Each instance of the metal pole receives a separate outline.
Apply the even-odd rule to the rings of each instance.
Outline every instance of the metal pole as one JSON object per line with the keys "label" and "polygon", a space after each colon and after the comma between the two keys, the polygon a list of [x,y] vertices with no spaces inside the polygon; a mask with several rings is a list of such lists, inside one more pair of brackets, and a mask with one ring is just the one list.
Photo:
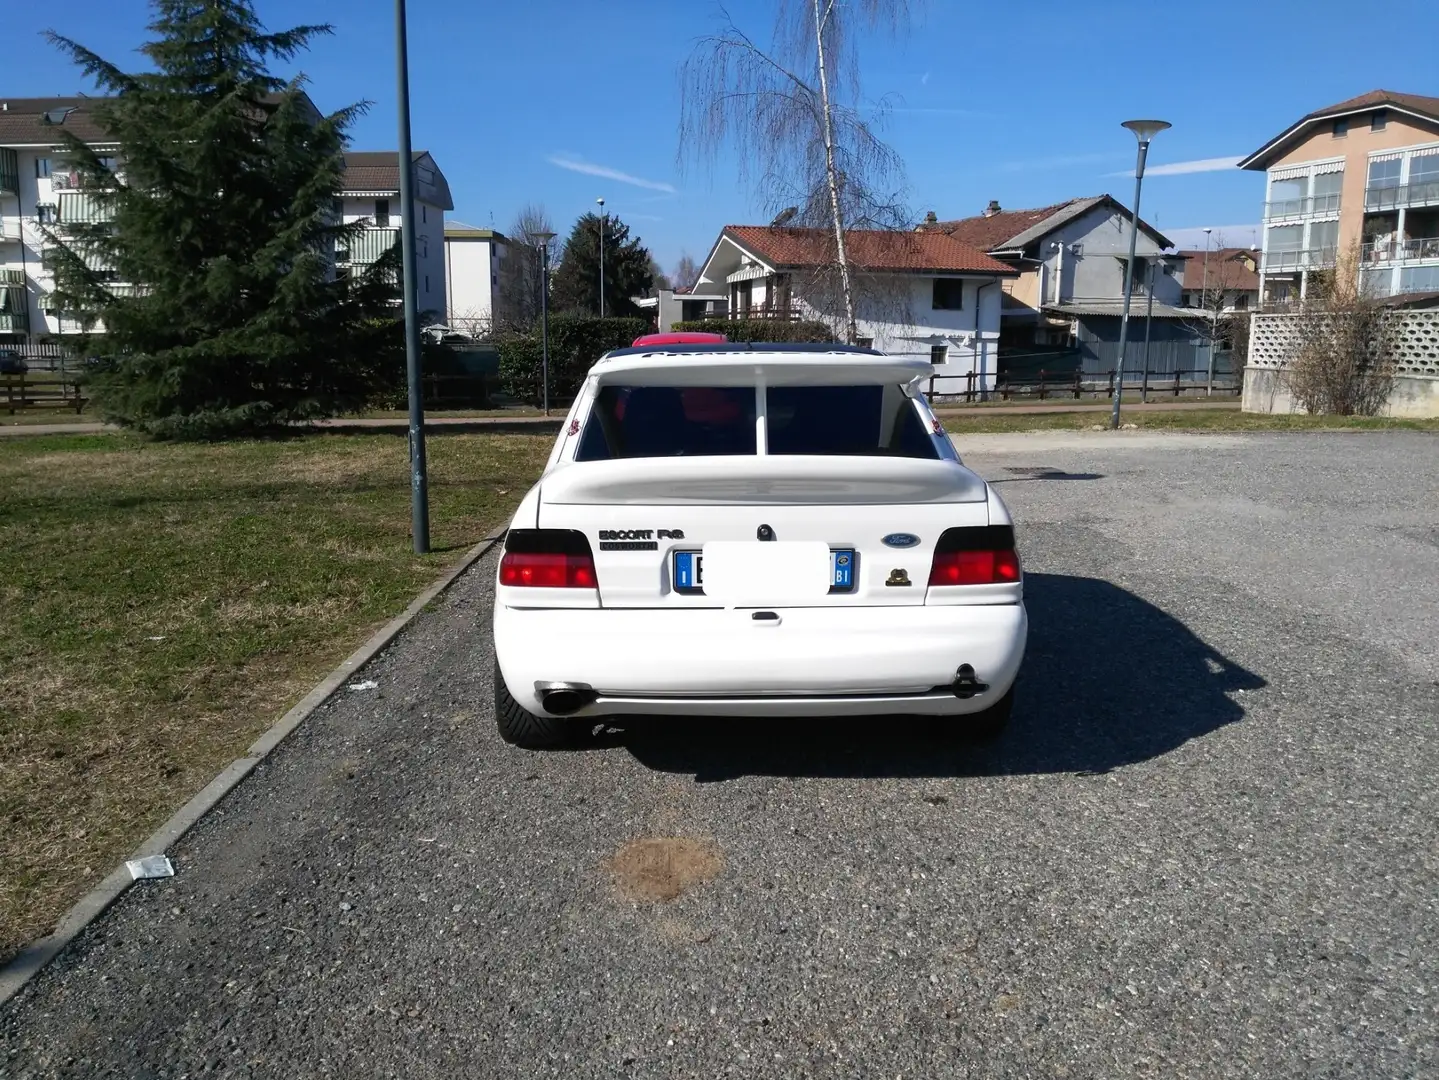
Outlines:
{"label": "metal pole", "polygon": [[396,21],[398,88],[399,181],[402,224],[401,236],[403,271],[403,286],[409,417],[409,444],[412,496],[412,534],[414,551],[418,554],[429,553],[430,546],[420,338],[416,295],[417,278],[408,74],[406,0],[396,0]]}
{"label": "metal pole", "polygon": [[[1206,396],[1212,396],[1214,364],[1214,320],[1210,318],[1211,325],[1208,337],[1208,370],[1206,390]],[[1207,293],[1207,274],[1210,240],[1209,230],[1205,229],[1206,244],[1203,267],[1202,296],[1206,309],[1210,308],[1210,299]]]}
{"label": "metal pole", "polygon": [[542,359],[543,405],[545,417],[550,416],[549,393],[548,323],[548,240],[542,247]]}
{"label": "metal pole", "polygon": [[1115,430],[1119,428],[1125,356],[1127,344],[1134,266],[1136,251],[1143,175],[1149,140],[1139,140],[1136,170],[1136,181],[1128,261],[1126,267],[1123,304],[1111,422],[1111,428]]}
{"label": "metal pole", "polygon": [[1149,292],[1147,301],[1141,396],[1142,403],[1147,403],[1150,346],[1154,292],[1154,284],[1157,260],[1150,264],[1149,275]]}
{"label": "metal pole", "polygon": [[606,225],[606,213],[602,207],[599,243],[599,318],[605,318],[605,282],[604,249]]}

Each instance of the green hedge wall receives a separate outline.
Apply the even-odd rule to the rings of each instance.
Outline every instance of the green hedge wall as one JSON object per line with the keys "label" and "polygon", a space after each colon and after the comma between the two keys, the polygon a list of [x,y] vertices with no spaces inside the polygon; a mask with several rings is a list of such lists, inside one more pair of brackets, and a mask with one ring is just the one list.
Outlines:
{"label": "green hedge wall", "polygon": [[[603,319],[582,316],[552,315],[549,322],[550,402],[573,400],[590,367],[606,352],[630,346],[636,338],[651,331],[646,319],[628,317]],[[526,402],[538,405],[542,399],[542,342],[539,332],[505,337],[498,342],[500,383],[505,392]]]}
{"label": "green hedge wall", "polygon": [[830,343],[838,340],[833,330],[820,321],[796,321],[790,322],[774,320],[711,319],[676,323],[672,329],[676,331],[705,331],[725,334],[730,341],[743,342],[819,342]]}

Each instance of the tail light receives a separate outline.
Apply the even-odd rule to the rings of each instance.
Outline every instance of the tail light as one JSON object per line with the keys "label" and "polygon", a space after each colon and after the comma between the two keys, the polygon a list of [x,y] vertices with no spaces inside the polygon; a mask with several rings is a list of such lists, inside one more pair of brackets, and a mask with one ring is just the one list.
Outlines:
{"label": "tail light", "polygon": [[500,585],[519,587],[572,588],[593,589],[597,587],[597,577],[588,538],[581,532],[569,530],[518,529],[509,531],[499,569]]}
{"label": "tail light", "polygon": [[947,586],[1018,583],[1021,579],[1021,566],[1015,545],[1012,525],[963,528],[952,528],[943,533],[936,545],[929,582],[929,586]]}

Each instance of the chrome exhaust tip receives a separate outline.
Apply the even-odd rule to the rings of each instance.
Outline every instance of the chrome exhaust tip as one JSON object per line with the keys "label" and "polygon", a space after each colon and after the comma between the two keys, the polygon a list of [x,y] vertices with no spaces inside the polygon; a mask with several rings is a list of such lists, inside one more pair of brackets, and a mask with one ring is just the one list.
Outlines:
{"label": "chrome exhaust tip", "polygon": [[567,716],[579,711],[596,700],[599,694],[587,684],[555,682],[535,684],[543,707],[551,715]]}

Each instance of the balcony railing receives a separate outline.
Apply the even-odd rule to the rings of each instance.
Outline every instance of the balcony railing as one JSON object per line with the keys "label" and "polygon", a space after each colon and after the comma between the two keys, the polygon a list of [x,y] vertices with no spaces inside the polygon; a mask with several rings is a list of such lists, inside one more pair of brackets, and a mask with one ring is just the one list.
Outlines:
{"label": "balcony railing", "polygon": [[1265,219],[1339,213],[1341,203],[1341,194],[1336,192],[1293,199],[1266,202],[1264,214]]}
{"label": "balcony railing", "polygon": [[74,171],[63,173],[56,171],[50,176],[52,190],[72,192],[109,190],[112,185],[98,181]]}
{"label": "balcony railing", "polygon": [[24,286],[26,282],[25,272],[21,269],[0,269],[0,288],[11,286]]}
{"label": "balcony railing", "polygon": [[1265,252],[1262,257],[1262,270],[1269,272],[1288,270],[1314,269],[1334,266],[1337,260],[1337,247],[1322,247],[1320,248],[1272,251]]}
{"label": "balcony railing", "polygon": [[1407,239],[1402,241],[1396,240],[1365,244],[1361,248],[1361,261],[1365,263],[1376,263],[1423,259],[1439,259],[1439,237]]}
{"label": "balcony railing", "polygon": [[701,317],[707,320],[735,319],[740,320],[785,321],[800,321],[806,317],[798,307],[773,307],[757,306],[746,309],[740,308],[731,313],[726,311],[704,313]]}
{"label": "balcony railing", "polygon": [[1398,186],[1367,189],[1365,195],[1365,211],[1391,210],[1406,207],[1439,205],[1439,180]]}

